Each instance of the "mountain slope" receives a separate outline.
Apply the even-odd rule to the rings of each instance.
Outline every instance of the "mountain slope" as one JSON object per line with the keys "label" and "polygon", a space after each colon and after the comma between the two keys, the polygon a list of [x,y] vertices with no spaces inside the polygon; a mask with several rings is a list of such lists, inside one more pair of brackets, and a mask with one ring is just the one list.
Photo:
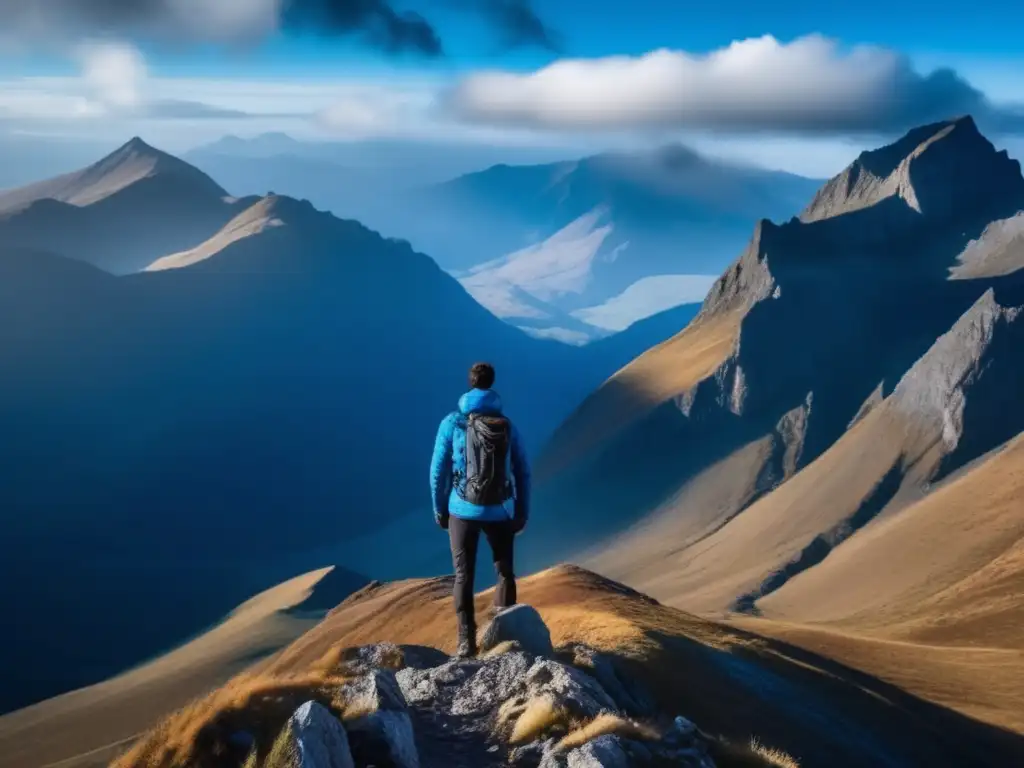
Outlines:
{"label": "mountain slope", "polygon": [[147,179],[159,176],[167,180],[172,179],[193,189],[196,193],[219,198],[228,195],[213,180],[189,164],[151,147],[137,136],[100,161],[81,170],[0,194],[0,211],[16,209],[43,199],[51,199],[81,207],[103,200]]}
{"label": "mountain slope", "polygon": [[272,654],[312,628],[329,608],[364,582],[329,566],[291,579],[245,601],[199,637],[135,669],[92,686],[75,691],[0,718],[0,765],[4,768],[28,768],[68,760],[74,765],[105,765],[153,721],[222,683],[268,654]]}
{"label": "mountain slope", "polygon": [[937,644],[944,642],[1019,649],[1023,641],[1020,596],[1024,587],[1024,518],[1018,509],[1024,488],[1024,439],[1018,437],[985,461],[898,512],[870,526],[835,549],[822,564],[795,577],[781,589],[757,603],[764,615],[788,621],[812,621],[894,638]]}
{"label": "mountain slope", "polygon": [[45,251],[84,261],[116,275],[136,272],[163,255],[196,245],[215,233],[245,205],[227,198],[227,193],[209,177],[188,164],[135,138],[108,156],[83,170],[0,194],[0,238],[6,247]]}
{"label": "mountain slope", "polygon": [[[668,608],[624,586],[573,566],[562,566],[522,580],[522,600],[538,609],[558,650],[552,662],[581,664],[569,650],[582,643],[596,650],[600,665],[583,663],[578,670],[606,682],[609,668],[634,692],[645,690],[659,715],[683,714],[705,732],[744,744],[753,736],[796,756],[803,766],[923,765],[940,766],[1015,764],[1023,753],[1019,738],[907,695],[883,683],[782,643]],[[500,664],[503,675],[484,687],[498,695],[524,672],[515,662],[516,651],[485,661],[449,663],[441,651],[451,650],[455,621],[450,605],[451,579],[418,579],[396,583],[370,585],[331,610],[325,619],[285,649],[251,668],[258,682],[281,676],[321,675],[336,668],[330,662],[354,656],[342,651],[384,641],[402,645],[387,657],[418,670],[444,662],[438,683],[466,683],[479,668]],[[18,733],[12,726],[28,721],[29,712],[0,720],[0,766],[18,768],[58,759],[79,767],[100,762],[86,751],[123,737],[124,726],[92,710],[57,711],[58,700],[36,709],[31,727]],[[492,764],[488,757],[474,759],[461,743],[446,751],[431,750],[426,733],[437,720],[415,719],[414,735],[423,765],[472,766]],[[169,711],[174,704],[141,690],[135,700],[150,711]],[[68,737],[50,744],[28,738],[59,726]],[[718,765],[765,765],[761,762],[729,762],[723,755]],[[411,677],[433,679],[432,674],[413,670]],[[490,595],[479,595],[481,611]],[[498,744],[483,754],[489,756],[504,745]],[[410,691],[406,672],[402,688]]]}
{"label": "mountain slope", "polygon": [[772,594],[790,579],[829,557],[830,552],[875,517],[884,514],[926,482],[976,457],[1024,429],[1024,412],[1012,403],[1024,382],[1024,367],[1019,365],[1017,351],[1024,340],[1017,310],[1000,308],[990,290],[909,370],[890,397],[870,412],[818,459],[723,526],[659,567],[642,566],[644,573],[657,580],[659,593],[696,610],[713,611],[731,607],[758,610],[762,596]]}
{"label": "mountain slope", "polygon": [[[542,493],[566,515],[588,520],[591,542],[644,521],[595,563],[614,576],[686,606],[726,609],[778,569],[785,576],[790,550],[775,551],[756,538],[754,513],[786,490],[795,474],[827,451],[857,417],[869,412],[931,347],[992,286],[1004,306],[1020,305],[1020,274],[991,278],[948,280],[963,250],[991,224],[1024,209],[1024,184],[1018,164],[992,148],[967,118],[918,130],[889,148],[866,154],[824,190],[802,220],[778,226],[762,221],[747,249],[715,285],[696,321],[681,336],[640,358],[636,365],[651,365],[651,372],[631,378],[628,368],[605,385],[564,424],[546,452],[550,481]],[[843,496],[848,513],[807,505],[809,542],[829,535],[833,518],[855,513],[861,500],[884,478],[871,516],[892,500],[884,495],[947,474],[1010,437],[985,430],[977,418],[958,450],[918,476],[894,462],[913,448],[898,429],[892,432],[892,455],[887,460],[869,437],[849,471],[863,471],[863,489]],[[690,546],[709,553],[735,530],[747,528],[755,561],[723,559],[711,574],[691,559]],[[699,357],[705,335],[727,345],[711,369],[653,365],[671,343],[686,358]],[[863,190],[848,181],[870,165],[887,184],[867,183]],[[732,587],[701,593],[726,568]],[[676,569],[653,567],[664,556],[691,575],[680,581]],[[995,389],[1004,405],[1015,380],[1012,376]],[[870,428],[861,421],[847,437],[852,445]],[[826,472],[827,487],[846,486]],[[1014,404],[1007,428],[1021,415]]]}
{"label": "mountain slope", "polygon": [[[639,329],[623,342],[589,351],[533,339],[493,317],[427,257],[403,244],[289,198],[180,200],[181,189],[155,207],[167,231],[187,241],[185,249],[165,250],[172,242],[138,224],[141,250],[160,254],[150,271],[117,277],[63,255],[11,246],[0,253],[0,364],[7,373],[0,382],[0,459],[8,471],[0,488],[0,570],[5,581],[25,585],[4,597],[2,609],[22,618],[22,631],[1,641],[6,708],[100,679],[172,645],[212,621],[237,600],[287,575],[319,566],[322,552],[423,508],[430,498],[420,484],[439,419],[454,408],[472,361],[489,358],[498,367],[500,392],[532,449],[587,392],[643,348],[668,333],[661,324]],[[165,189],[159,172],[82,208],[52,200],[37,202],[26,211],[48,206],[90,217],[99,209],[124,220],[145,189]],[[103,255],[119,228],[68,232],[82,252]],[[105,620],[150,610],[155,618],[138,632],[108,636]],[[190,207],[206,205],[212,221],[230,213],[206,239],[183,238],[195,220]],[[70,652],[41,619],[61,612],[79,640]],[[68,662],[61,674],[42,680],[32,672],[38,659],[65,652]],[[96,185],[72,184],[64,190],[94,190]]]}

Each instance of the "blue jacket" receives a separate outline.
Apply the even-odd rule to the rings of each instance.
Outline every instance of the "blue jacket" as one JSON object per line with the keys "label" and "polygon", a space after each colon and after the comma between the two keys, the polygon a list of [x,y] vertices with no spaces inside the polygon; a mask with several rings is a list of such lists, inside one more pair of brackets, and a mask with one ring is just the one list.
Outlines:
{"label": "blue jacket", "polygon": [[446,417],[441,423],[436,437],[430,473],[430,480],[434,515],[439,521],[446,513],[459,518],[492,522],[510,519],[514,516],[525,521],[529,516],[530,470],[520,435],[512,425],[511,463],[514,497],[503,505],[484,506],[472,504],[461,498],[452,483],[455,471],[465,474],[465,417],[471,413],[502,413],[500,396],[492,390],[473,389],[459,399],[459,410]]}

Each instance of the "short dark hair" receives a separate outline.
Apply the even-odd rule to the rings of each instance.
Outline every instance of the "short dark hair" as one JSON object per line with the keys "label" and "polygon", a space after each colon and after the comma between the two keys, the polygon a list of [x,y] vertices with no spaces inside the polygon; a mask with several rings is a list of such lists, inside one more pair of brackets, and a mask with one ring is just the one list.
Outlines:
{"label": "short dark hair", "polygon": [[495,370],[491,364],[484,362],[478,362],[471,367],[469,373],[469,384],[471,388],[478,389],[489,389],[493,386],[495,379]]}

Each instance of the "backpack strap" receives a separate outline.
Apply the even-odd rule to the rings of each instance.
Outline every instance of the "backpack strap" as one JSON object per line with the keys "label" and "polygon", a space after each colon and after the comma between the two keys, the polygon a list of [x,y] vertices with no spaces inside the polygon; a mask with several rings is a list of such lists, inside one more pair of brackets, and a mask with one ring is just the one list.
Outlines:
{"label": "backpack strap", "polygon": [[[452,477],[453,487],[461,498],[465,495],[465,487],[466,479],[464,473],[458,470],[458,465],[453,454],[452,461],[453,475]],[[469,418],[472,414],[468,416],[460,411],[453,411],[451,415],[455,429],[461,429],[464,433],[468,426]],[[465,466],[465,457],[463,457],[463,466]]]}

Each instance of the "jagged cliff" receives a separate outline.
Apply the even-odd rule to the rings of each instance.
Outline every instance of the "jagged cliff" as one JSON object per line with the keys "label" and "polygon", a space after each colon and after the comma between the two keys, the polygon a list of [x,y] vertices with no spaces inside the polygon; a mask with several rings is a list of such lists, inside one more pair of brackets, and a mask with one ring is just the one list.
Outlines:
{"label": "jagged cliff", "polygon": [[[544,463],[552,467],[545,493],[562,517],[578,513],[594,544],[640,519],[644,524],[594,561],[602,569],[664,597],[697,598],[696,605],[724,607],[754,601],[764,585],[750,593],[737,582],[707,592],[702,566],[699,552],[753,524],[742,521],[754,504],[816,460],[877,406],[925,353],[983,294],[988,296],[969,316],[1012,327],[1013,311],[991,309],[997,299],[1007,308],[1021,304],[1021,282],[1011,225],[1024,206],[1024,183],[1018,163],[995,149],[969,117],[915,129],[894,144],[862,155],[823,188],[800,217],[783,224],[760,221],[747,248],[715,284],[696,320],[678,339],[655,348],[600,388],[560,430],[549,447]],[[911,483],[929,483],[1000,444],[1024,427],[1024,408],[1010,401],[1018,380],[1010,374],[985,377],[992,389],[973,401],[999,403],[1005,412],[994,429],[985,415],[929,468],[917,464]],[[824,518],[804,545],[774,553],[774,565],[751,565],[750,580],[759,572],[772,588],[785,579],[793,556],[801,568],[819,560],[835,544],[834,520]],[[972,343],[983,331],[960,330],[927,358],[943,360],[925,375],[930,387],[942,387],[959,357],[973,360]],[[909,469],[903,467],[887,480],[884,505],[879,495],[856,516],[868,491],[832,489],[839,498],[849,497],[857,520],[870,519],[895,498]],[[979,244],[996,241],[999,269],[964,273],[963,265],[979,262]],[[710,371],[687,380],[664,372],[689,369],[712,345],[721,351]],[[722,568],[744,570],[752,542],[745,534]],[[672,378],[675,387],[658,389],[653,379]],[[910,402],[906,383],[897,399]],[[957,422],[955,403],[944,410]],[[900,455],[913,449],[908,445],[893,449]]]}

